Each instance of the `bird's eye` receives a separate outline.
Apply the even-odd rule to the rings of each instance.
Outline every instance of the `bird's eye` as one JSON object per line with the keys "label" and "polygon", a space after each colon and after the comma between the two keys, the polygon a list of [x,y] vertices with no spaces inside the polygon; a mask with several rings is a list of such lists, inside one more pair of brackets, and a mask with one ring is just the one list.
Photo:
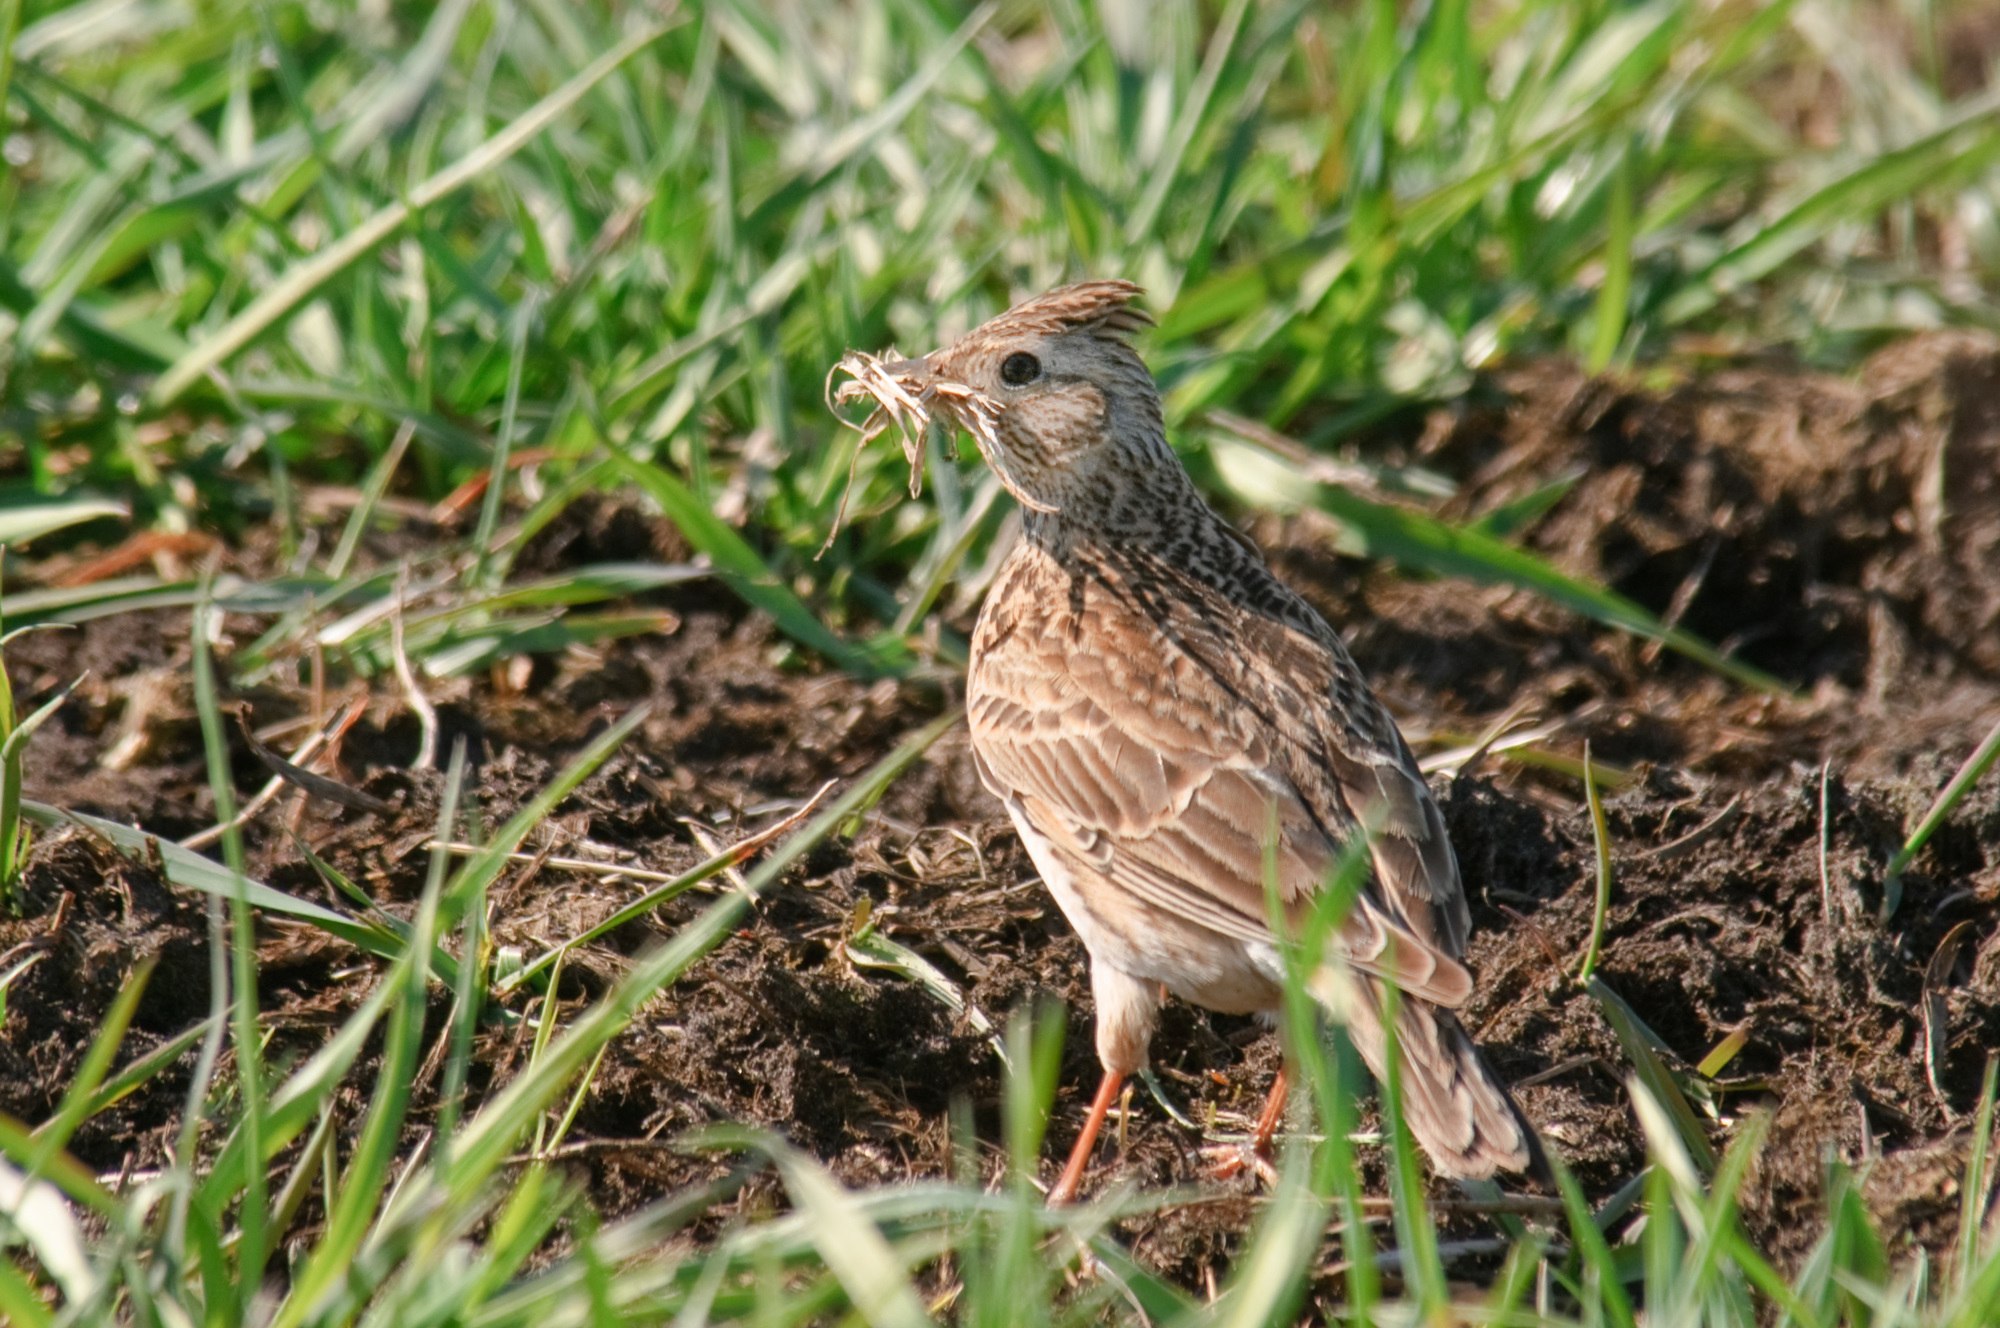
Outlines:
{"label": "bird's eye", "polygon": [[1000,368],[1000,377],[1005,384],[1016,387],[1026,385],[1040,376],[1042,372],[1041,362],[1034,355],[1024,352],[1015,352],[1006,357]]}

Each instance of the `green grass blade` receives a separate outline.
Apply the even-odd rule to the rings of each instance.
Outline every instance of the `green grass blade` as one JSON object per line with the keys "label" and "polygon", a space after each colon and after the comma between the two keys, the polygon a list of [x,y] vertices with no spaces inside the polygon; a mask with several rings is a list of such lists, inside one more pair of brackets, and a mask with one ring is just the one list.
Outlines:
{"label": "green grass blade", "polygon": [[1628,139],[1619,153],[1613,176],[1605,252],[1605,270],[1595,307],[1592,338],[1586,363],[1591,373],[1601,373],[1611,365],[1625,334],[1632,273],[1633,247],[1635,239],[1634,204],[1639,144]]}
{"label": "green grass blade", "polygon": [[1996,1095],[2000,1093],[2000,1055],[1989,1053],[1980,1097],[1975,1116],[1970,1152],[1963,1187],[1956,1255],[1952,1271],[1955,1282],[1962,1291],[1975,1276],[1982,1254],[1990,1260],[2000,1262],[2000,1247],[1981,1252],[1981,1226],[1992,1198],[1992,1178],[1993,1146],[1995,1141]]}
{"label": "green grass blade", "polygon": [[236,819],[236,801],[209,643],[212,625],[220,635],[221,620],[206,598],[194,610],[192,631],[195,705],[202,735],[208,779],[222,831],[230,922],[232,1040],[242,1109],[238,1128],[246,1138],[246,1162],[238,1219],[238,1260],[246,1283],[260,1282],[270,1247],[267,1230],[268,1200],[260,1137],[265,1126],[266,1096],[258,1022],[256,941],[241,828]]}
{"label": "green grass blade", "polygon": [[618,468],[655,500],[696,549],[709,557],[719,575],[748,602],[770,616],[785,634],[845,669],[871,677],[901,673],[909,663],[906,651],[858,646],[838,636],[821,621],[774,572],[739,533],[716,516],[685,484],[658,465],[619,457]]}
{"label": "green grass blade", "polygon": [[[66,811],[31,800],[22,801],[23,817],[49,829],[71,823],[87,830],[135,862],[144,864],[150,855],[157,854],[170,883],[226,899],[235,885],[227,869],[207,858],[132,826],[121,825],[86,813]],[[394,938],[357,923],[321,905],[291,895],[252,879],[244,882],[244,893],[252,907],[307,921],[371,953],[391,955],[401,952]]]}
{"label": "green grass blade", "polygon": [[55,1322],[54,1312],[45,1301],[42,1292],[28,1281],[24,1273],[10,1260],[0,1262],[0,1316],[4,1316],[7,1322],[27,1328],[50,1328]]}
{"label": "green grass blade", "polygon": [[839,1279],[862,1322],[892,1328],[923,1328],[931,1322],[909,1281],[904,1263],[881,1232],[826,1170],[770,1132],[719,1128],[703,1132],[703,1144],[759,1151],[771,1159],[821,1256]]}
{"label": "green grass blade", "polygon": [[1592,924],[1587,948],[1576,978],[1579,985],[1589,986],[1597,966],[1607,925],[1613,885],[1609,827],[1590,758],[1590,747],[1586,740],[1583,761],[1583,770],[1587,804],[1592,824],[1596,867]]}
{"label": "green grass blade", "polygon": [[478,524],[473,537],[474,566],[468,582],[477,589],[490,589],[489,566],[494,553],[493,542],[506,490],[530,332],[536,318],[537,302],[531,299],[514,311],[509,342],[508,367],[499,428],[496,437]]}
{"label": "green grass blade", "polygon": [[1406,1287],[1414,1295],[1421,1318],[1439,1318],[1451,1295],[1438,1249],[1436,1224],[1425,1202],[1421,1164],[1403,1111],[1402,1064],[1396,1033],[1401,992],[1389,983],[1380,984],[1385,998],[1383,1017],[1387,1073],[1382,1082],[1382,1112],[1390,1143],[1390,1192],[1401,1272]]}
{"label": "green grass blade", "polygon": [[1881,917],[1886,921],[1895,911],[1900,899],[1900,878],[1936,831],[1966,794],[2000,758],[2000,722],[1996,724],[1933,802],[1919,823],[1885,869],[1885,883]]}
{"label": "green grass blade", "polygon": [[163,1041],[102,1083],[84,1101],[80,1119],[86,1120],[107,1109],[147,1084],[176,1062],[206,1036],[211,1026],[209,1021],[204,1020]]}
{"label": "green grass blade", "polygon": [[1245,501],[1284,508],[1311,505],[1331,517],[1355,538],[1365,556],[1385,558],[1415,570],[1487,584],[1509,585],[1529,590],[1592,621],[1653,640],[1753,689],[1781,693],[1785,686],[1770,674],[1723,654],[1694,634],[1665,625],[1658,617],[1622,595],[1566,574],[1541,558],[1470,527],[1454,526],[1418,511],[1376,503],[1302,475],[1260,448],[1215,434],[1217,466],[1223,478]]}
{"label": "green grass blade", "polygon": [[1224,1296],[1218,1301],[1211,1322],[1230,1328],[1256,1328],[1261,1325],[1292,1322],[1308,1289],[1310,1274],[1321,1250],[1329,1204],[1314,1192],[1310,1155],[1301,1148],[1287,1149],[1276,1187],[1251,1230]]}
{"label": "green grass blade", "polygon": [[448,167],[413,186],[404,199],[384,206],[314,255],[297,264],[212,335],[196,343],[162,373],[147,395],[156,408],[173,403],[195,382],[224,363],[400,229],[413,213],[439,202],[516,153],[604,79],[661,35],[662,29],[650,26],[625,38],[536,105]]}
{"label": "green grass blade", "polygon": [[1804,197],[1783,214],[1716,258],[1697,282],[1692,282],[1664,305],[1662,315],[1668,322],[1683,322],[1710,309],[1726,295],[1767,275],[1834,227],[1946,178],[1977,173],[2000,159],[2000,134],[1990,96],[1938,130],[1900,148],[1884,152]]}
{"label": "green grass blade", "polygon": [[[452,1204],[469,1202],[550,1100],[635,1016],[643,1004],[727,936],[752,901],[801,856],[879,798],[889,785],[962,716],[952,711],[925,725],[867,772],[811,822],[770,853],[747,878],[744,887],[717,900],[655,952],[642,958],[607,996],[553,1040],[533,1071],[516,1077],[491,1097],[462,1129],[453,1148],[452,1169],[432,1182],[445,1190],[436,1200]],[[409,1205],[429,1202],[426,1185],[407,1188],[398,1201]]]}
{"label": "green grass blade", "polygon": [[[329,1107],[364,1050],[376,1036],[376,1027],[399,992],[391,983],[380,984],[327,1041],[277,1085],[270,1094],[262,1140],[266,1163]],[[224,1210],[233,1199],[233,1177],[242,1167],[249,1152],[242,1134],[230,1136],[211,1168],[203,1194],[217,1210]]]}
{"label": "green grass blade", "polygon": [[[388,1008],[388,1026],[374,1092],[362,1120],[362,1129],[346,1169],[338,1181],[326,1220],[326,1231],[293,1282],[273,1321],[276,1328],[291,1328],[329,1310],[375,1218],[410,1106],[427,1007],[428,966],[415,957],[429,953],[445,888],[447,852],[441,847],[433,850],[428,875],[413,924],[412,944],[383,983],[394,992]],[[466,768],[463,744],[454,749],[439,813],[438,843],[450,842],[457,825],[457,809]]]}
{"label": "green grass blade", "polygon": [[63,529],[90,521],[110,518],[129,519],[131,512],[125,504],[99,499],[75,498],[58,501],[45,501],[18,507],[0,507],[0,547],[12,548]]}
{"label": "green grass blade", "polygon": [[1687,1152],[1705,1174],[1713,1171],[1716,1159],[1699,1120],[1656,1048],[1656,1040],[1626,1001],[1597,977],[1583,984],[1607,1019],[1643,1084],[1670,1117]]}
{"label": "green grass blade", "polygon": [[1549,1158],[1575,1248],[1575,1258],[1582,1274],[1578,1290],[1588,1314],[1585,1321],[1604,1321],[1616,1328],[1637,1328],[1637,1320],[1616,1259],[1597,1224],[1575,1178],[1557,1157]]}

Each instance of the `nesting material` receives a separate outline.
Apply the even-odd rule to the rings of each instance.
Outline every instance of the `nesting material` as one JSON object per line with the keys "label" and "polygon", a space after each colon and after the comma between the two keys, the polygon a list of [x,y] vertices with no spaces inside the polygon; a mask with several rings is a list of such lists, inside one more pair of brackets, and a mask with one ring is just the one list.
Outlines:
{"label": "nesting material", "polygon": [[[903,454],[910,468],[909,491],[912,499],[921,495],[923,437],[934,421],[955,425],[973,437],[985,461],[1016,500],[1029,510],[1046,513],[1056,510],[1038,499],[1017,480],[1012,460],[999,438],[998,423],[1004,408],[999,401],[979,389],[932,372],[926,363],[903,360],[893,349],[878,355],[849,350],[828,374],[827,391],[828,408],[862,435],[862,448],[893,424],[899,426]],[[838,413],[837,406],[865,398],[875,401],[875,409],[857,426]],[[830,546],[844,516],[848,493],[844,493],[823,553]],[[924,363],[921,372],[898,371],[890,366]],[[861,450],[857,448],[855,461],[850,463],[848,487],[851,491],[854,468]],[[850,380],[834,388],[833,379],[844,372]]]}
{"label": "nesting material", "polygon": [[[828,376],[829,409],[866,398],[875,402],[875,409],[858,425],[840,417],[861,433],[864,447],[894,423],[900,430],[902,451],[910,468],[909,491],[913,499],[922,493],[922,441],[932,423],[941,416],[972,434],[984,454],[990,457],[998,446],[996,426],[1001,407],[991,397],[971,387],[927,373],[919,375],[893,373],[888,365],[905,361],[892,349],[879,356],[851,349],[837,363]],[[849,380],[834,388],[832,379],[845,373]]]}

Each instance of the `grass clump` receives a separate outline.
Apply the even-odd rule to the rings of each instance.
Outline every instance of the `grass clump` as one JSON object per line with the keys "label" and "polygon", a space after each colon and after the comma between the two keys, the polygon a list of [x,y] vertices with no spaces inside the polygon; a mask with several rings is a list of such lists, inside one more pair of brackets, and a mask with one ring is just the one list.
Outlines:
{"label": "grass clump", "polygon": [[[13,330],[0,405],[24,486],[50,500],[130,493],[142,526],[305,529],[299,496],[326,482],[440,498],[484,480],[472,554],[482,590],[510,566],[495,484],[527,463],[553,482],[550,504],[659,470],[693,543],[746,586],[810,587],[787,627],[812,651],[895,668],[893,643],[842,649],[833,637],[868,636],[955,566],[975,565],[1001,514],[975,476],[904,503],[892,459],[837,435],[818,407],[818,373],[850,347],[931,346],[1027,288],[1084,273],[1140,279],[1163,323],[1149,344],[1195,462],[1220,445],[1207,420],[1227,410],[1325,447],[1416,404],[1453,396],[1500,357],[1548,349],[1636,364],[1694,345],[1779,346],[1839,366],[1905,327],[1992,323],[1972,277],[1942,276],[1898,236],[1931,226],[1970,256],[1985,252],[1976,198],[2000,142],[1976,97],[1953,97],[1920,62],[1846,60],[1865,19],[1843,6],[1531,5],[1501,18],[1458,3],[1408,16],[1379,3],[1343,13],[1238,2],[1210,15],[1194,4],[1061,8],[1044,17],[984,6],[949,20],[921,4],[865,4],[784,21],[753,4],[686,5],[656,21],[614,8],[435,6],[215,8],[163,40],[151,10],[100,15],[83,41],[75,7],[23,9],[9,93],[18,168],[0,231],[0,314]],[[1831,147],[1804,138],[1805,105],[1767,90],[1819,75],[1851,85]],[[740,550],[700,519],[745,476],[755,480]],[[858,517],[816,562],[852,467]],[[1473,546],[1437,570],[1474,575],[1507,552]],[[1253,504],[1275,496],[1238,485],[1220,452],[1210,476]],[[1583,611],[1587,588],[1537,585]]]}

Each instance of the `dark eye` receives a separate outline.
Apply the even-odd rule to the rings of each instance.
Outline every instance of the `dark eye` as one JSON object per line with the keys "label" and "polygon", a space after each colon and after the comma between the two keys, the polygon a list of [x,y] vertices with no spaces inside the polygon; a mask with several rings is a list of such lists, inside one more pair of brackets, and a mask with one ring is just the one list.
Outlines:
{"label": "dark eye", "polygon": [[1000,366],[1000,377],[1005,384],[1018,387],[1032,382],[1042,374],[1041,362],[1034,355],[1024,352],[1016,352],[1009,355]]}

